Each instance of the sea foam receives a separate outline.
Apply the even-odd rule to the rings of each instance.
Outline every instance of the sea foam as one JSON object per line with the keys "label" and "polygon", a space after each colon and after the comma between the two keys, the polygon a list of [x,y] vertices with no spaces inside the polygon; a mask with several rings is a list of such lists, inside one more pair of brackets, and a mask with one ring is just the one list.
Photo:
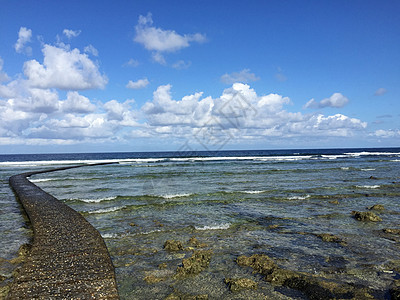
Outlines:
{"label": "sea foam", "polygon": [[222,224],[208,225],[201,227],[195,226],[195,229],[198,230],[225,230],[230,228],[231,224],[232,223],[224,223]]}

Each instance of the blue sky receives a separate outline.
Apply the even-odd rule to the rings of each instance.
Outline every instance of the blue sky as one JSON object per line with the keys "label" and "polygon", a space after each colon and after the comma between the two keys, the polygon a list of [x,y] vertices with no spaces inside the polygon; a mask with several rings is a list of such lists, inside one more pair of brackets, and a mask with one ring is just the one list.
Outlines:
{"label": "blue sky", "polygon": [[400,146],[400,1],[246,1],[41,1],[10,1],[0,0],[0,153],[196,150],[355,147],[375,147]]}

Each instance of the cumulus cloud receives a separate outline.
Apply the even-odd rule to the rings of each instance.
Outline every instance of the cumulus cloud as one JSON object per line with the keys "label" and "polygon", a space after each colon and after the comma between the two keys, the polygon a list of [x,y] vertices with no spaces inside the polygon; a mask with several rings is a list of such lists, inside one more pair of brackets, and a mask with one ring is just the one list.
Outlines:
{"label": "cumulus cloud", "polygon": [[129,80],[128,84],[126,86],[127,88],[132,89],[142,89],[144,88],[150,83],[147,78],[142,78],[144,79],[140,79],[134,82],[134,81]]}
{"label": "cumulus cloud", "polygon": [[166,66],[166,61],[164,56],[162,53],[174,52],[189,47],[191,43],[195,42],[198,43],[202,43],[206,41],[206,36],[200,33],[188,34],[180,34],[173,30],[167,30],[153,26],[152,14],[150,12],[145,16],[139,15],[138,23],[135,27],[136,34],[134,38],[134,41],[144,46],[146,50],[152,51],[152,60]]}
{"label": "cumulus cloud", "polygon": [[90,100],[86,97],[82,95],[75,91],[71,91],[67,93],[67,99],[61,102],[60,105],[61,110],[66,113],[88,113],[93,112],[96,108],[96,106],[90,102]]}
{"label": "cumulus cloud", "polygon": [[377,130],[370,135],[381,138],[400,138],[400,130]]}
{"label": "cumulus cloud", "polygon": [[31,55],[32,51],[33,50],[29,47],[26,47],[26,45],[29,41],[30,42],[32,34],[32,30],[25,27],[20,27],[20,29],[18,35],[18,39],[14,47],[17,53],[21,53],[24,52],[28,55]]}
{"label": "cumulus cloud", "polygon": [[75,30],[65,29],[64,28],[63,33],[68,39],[72,39],[71,38],[79,36],[81,32],[80,30]]}
{"label": "cumulus cloud", "polygon": [[255,75],[255,74],[250,72],[250,69],[244,69],[239,72],[234,72],[230,74],[225,74],[221,76],[221,81],[226,84],[232,84],[238,82],[243,83],[247,83],[259,80],[260,78]]}
{"label": "cumulus cloud", "polygon": [[379,96],[383,95],[388,91],[384,88],[379,88],[379,89],[375,91],[374,96]]}
{"label": "cumulus cloud", "polygon": [[299,112],[293,113],[285,110],[284,106],[291,103],[289,98],[277,94],[259,95],[247,84],[235,83],[229,88],[224,90],[221,96],[214,99],[210,97],[202,98],[203,93],[198,93],[184,97],[180,100],[174,100],[171,95],[171,85],[159,86],[153,95],[153,101],[146,103],[142,108],[148,123],[148,130],[152,130],[154,135],[158,134],[171,137],[184,136],[191,138],[207,135],[211,139],[222,141],[227,138],[257,139],[263,137],[273,137],[288,138],[292,137],[321,136],[348,137],[366,128],[367,124],[358,119],[339,114],[331,116],[325,116],[321,114],[313,115],[305,115]]}
{"label": "cumulus cloud", "polygon": [[97,65],[85,54],[83,54],[77,49],[70,50],[46,44],[42,50],[44,57],[43,65],[35,60],[31,60],[24,63],[24,73],[31,85],[40,88],[58,88],[64,90],[81,90],[97,88],[104,88],[108,80],[105,75],[100,74]]}
{"label": "cumulus cloud", "polygon": [[191,42],[204,42],[206,39],[204,35],[199,33],[191,34],[186,34],[182,35],[177,33],[173,30],[165,30],[152,26],[153,22],[151,13],[148,13],[146,17],[141,15],[139,17],[138,23],[135,28],[136,34],[134,41],[139,43],[143,45],[147,50],[161,52],[173,52],[189,46]]}
{"label": "cumulus cloud", "polygon": [[305,105],[304,108],[312,108],[316,109],[328,107],[336,108],[340,108],[346,105],[349,101],[349,99],[341,94],[342,93],[334,93],[333,95],[318,102],[313,99],[309,100]]}

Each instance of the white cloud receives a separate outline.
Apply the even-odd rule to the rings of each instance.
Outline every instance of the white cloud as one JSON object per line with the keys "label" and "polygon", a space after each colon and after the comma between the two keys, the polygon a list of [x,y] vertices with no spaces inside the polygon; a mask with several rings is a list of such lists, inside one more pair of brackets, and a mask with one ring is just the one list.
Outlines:
{"label": "white cloud", "polygon": [[244,69],[239,72],[234,72],[230,74],[225,74],[221,76],[221,81],[226,84],[232,84],[237,82],[244,83],[248,83],[250,82],[259,80],[260,78],[255,75],[256,74],[250,72],[250,69]]}
{"label": "white cloud", "polygon": [[309,100],[305,105],[304,108],[316,108],[314,109],[329,107],[336,108],[340,108],[346,105],[349,101],[349,99],[341,94],[342,93],[334,93],[333,95],[318,102],[313,99]]}
{"label": "white cloud", "polygon": [[381,138],[400,138],[400,130],[376,130],[375,132],[370,135],[375,136]]}
{"label": "white cloud", "polygon": [[[8,75],[4,72],[3,71],[3,66],[4,62],[2,58],[0,56],[0,82],[9,80],[9,79]],[[1,96],[1,91],[0,94]]]}
{"label": "white cloud", "polygon": [[26,43],[30,42],[32,34],[32,30],[25,27],[20,27],[20,29],[18,35],[18,39],[14,47],[17,53],[21,53],[24,52],[28,55],[31,55],[32,49],[29,47],[25,47]]}
{"label": "white cloud", "polygon": [[89,113],[95,111],[96,107],[94,104],[92,104],[88,98],[82,95],[75,91],[71,91],[67,93],[67,99],[61,102],[60,107],[61,105],[61,110],[66,113]]}
{"label": "white cloud", "polygon": [[379,96],[383,95],[388,91],[384,88],[379,88],[379,89],[375,91],[374,96]]}
{"label": "white cloud", "polygon": [[130,80],[126,86],[127,88],[134,89],[142,89],[144,88],[150,83],[147,78],[142,78],[144,79],[140,79],[134,82]]}
{"label": "white cloud", "polygon": [[95,56],[98,56],[98,51],[94,46],[90,44],[91,45],[89,45],[84,48],[84,52],[87,53],[91,54]]}
{"label": "white cloud", "polygon": [[[299,112],[289,112],[284,108],[292,102],[289,98],[275,93],[260,95],[247,84],[236,83],[223,91],[219,97],[203,96],[202,92],[193,93],[176,100],[172,98],[171,85],[161,85],[154,91],[152,100],[147,102],[139,109],[132,108],[133,99],[122,102],[112,100],[105,103],[94,103],[76,91],[68,91],[65,100],[60,100],[56,88],[33,88],[28,80],[18,79],[0,87],[6,87],[8,98],[0,94],[0,141],[5,141],[9,144],[19,143],[28,144],[44,144],[51,143],[58,144],[89,143],[105,143],[117,140],[140,138],[153,138],[157,140],[163,139],[172,141],[178,139],[208,146],[211,142],[215,144],[231,141],[253,141],[269,139],[300,139],[334,137],[344,138],[359,135],[366,135],[365,129],[367,124],[358,119],[343,115],[303,114]],[[375,136],[385,137],[384,132],[376,132]],[[387,132],[386,136],[393,136],[393,133]]]}
{"label": "white cloud", "polygon": [[140,126],[136,119],[138,119],[136,111],[132,110],[131,105],[134,101],[132,100],[128,100],[123,103],[121,103],[115,100],[112,100],[104,104],[104,108],[107,113],[107,120],[112,122],[119,127],[135,127]]}
{"label": "white cloud", "polygon": [[139,66],[140,62],[139,64],[139,61],[132,58],[130,59],[129,60],[129,61],[124,64],[124,66],[135,67]]}
{"label": "white cloud", "polygon": [[145,16],[139,16],[138,24],[135,26],[136,34],[134,41],[139,43],[143,45],[147,50],[161,52],[173,52],[189,46],[191,42],[204,42],[207,38],[202,34],[198,33],[192,34],[187,34],[181,35],[177,33],[173,30],[165,30],[151,26],[153,23],[151,12]]}
{"label": "white cloud", "polygon": [[188,69],[191,65],[191,62],[190,61],[186,62],[184,60],[180,60],[178,61],[172,65],[172,67],[178,70]]}
{"label": "white cloud", "polygon": [[331,116],[317,115],[304,115],[299,112],[292,113],[285,110],[284,106],[291,103],[290,99],[277,94],[271,94],[260,96],[246,84],[235,83],[231,88],[224,90],[221,96],[215,99],[210,97],[202,98],[202,93],[198,93],[184,97],[180,100],[173,100],[171,96],[171,85],[160,86],[154,93],[152,102],[147,102],[142,108],[149,126],[148,130],[152,131],[152,137],[160,133],[164,136],[193,138],[202,134],[212,132],[211,139],[223,141],[224,136],[230,139],[234,137],[244,139],[256,139],[266,137],[290,138],[295,137],[319,137],[323,136],[342,137],[349,137],[365,129],[367,124],[358,119],[352,118],[339,114]]}
{"label": "white cloud", "polygon": [[68,29],[64,29],[63,32],[63,33],[68,39],[72,39],[71,38],[79,36],[81,32],[80,30],[76,30],[76,31]]}
{"label": "white cloud", "polygon": [[107,79],[105,75],[101,75],[98,68],[92,60],[90,60],[86,54],[81,54],[79,50],[77,49],[70,50],[45,44],[42,50],[44,57],[43,65],[35,60],[31,60],[24,63],[24,73],[27,77],[30,84],[35,87],[42,88],[57,88],[65,90],[81,90],[97,88],[104,88],[107,82]]}
{"label": "white cloud", "polygon": [[156,52],[152,54],[152,57],[153,61],[158,63],[162,65],[166,65],[167,64],[165,59],[163,55],[161,53],[157,52]]}

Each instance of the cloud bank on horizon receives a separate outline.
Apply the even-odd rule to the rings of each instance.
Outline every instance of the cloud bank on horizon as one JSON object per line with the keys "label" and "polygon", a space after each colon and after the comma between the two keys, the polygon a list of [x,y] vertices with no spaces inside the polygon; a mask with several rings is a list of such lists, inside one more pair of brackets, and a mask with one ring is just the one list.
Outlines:
{"label": "cloud bank on horizon", "polygon": [[[123,143],[138,141],[151,144],[163,140],[177,148],[184,143],[192,145],[186,150],[218,150],[227,145],[254,145],[262,145],[267,140],[279,147],[294,145],[300,141],[314,141],[313,147],[319,140],[328,139],[333,141],[353,138],[362,139],[400,139],[400,130],[396,128],[369,130],[368,122],[340,111],[351,103],[352,99],[337,91],[329,91],[322,100],[315,100],[310,94],[309,101],[301,105],[302,109],[294,110],[290,95],[283,95],[266,89],[257,91],[250,85],[261,78],[247,68],[230,73],[221,73],[220,81],[228,86],[220,91],[220,95],[212,97],[205,91],[187,91],[187,95],[174,100],[172,81],[153,88],[152,99],[139,102],[133,99],[100,101],[84,95],[86,91],[106,88],[112,78],[112,74],[106,74],[101,68],[99,51],[90,43],[79,49],[69,44],[81,34],[82,30],[63,29],[64,41],[59,35],[54,43],[40,43],[42,59],[36,58],[31,59],[33,30],[22,26],[15,36],[14,52],[27,57],[18,74],[7,74],[3,67],[7,62],[0,57],[0,145],[63,145]],[[152,13],[140,15],[134,28],[135,34],[132,42],[140,45],[146,50],[153,61],[167,67],[166,55],[203,43],[212,43],[204,33],[179,33],[172,29],[164,29],[154,26]],[[118,83],[124,88],[135,90],[148,89],[152,82],[151,73],[147,76]],[[182,60],[168,66],[177,69],[191,67],[189,62]],[[381,96],[387,92],[385,88],[379,88],[374,95]],[[136,67],[140,64],[132,58],[126,65]]]}

